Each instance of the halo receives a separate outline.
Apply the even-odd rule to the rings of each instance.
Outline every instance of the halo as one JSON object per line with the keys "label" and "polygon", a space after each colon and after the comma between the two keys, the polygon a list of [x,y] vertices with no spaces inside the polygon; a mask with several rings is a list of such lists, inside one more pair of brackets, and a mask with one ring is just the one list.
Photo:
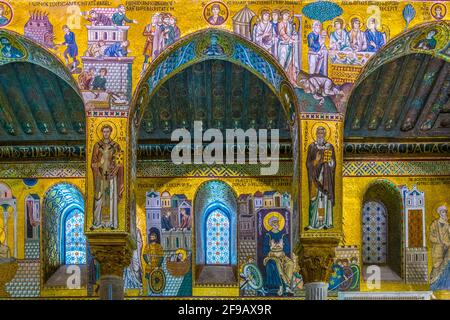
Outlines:
{"label": "halo", "polygon": [[11,5],[8,3],[4,1],[0,1],[0,4],[4,5],[6,7],[5,9],[5,13],[7,14],[9,9],[10,16],[9,19],[7,23],[1,26],[0,25],[0,29],[3,28],[7,27],[12,21],[14,17],[14,10],[13,10]]}
{"label": "halo", "polygon": [[264,219],[263,220],[264,228],[268,231],[269,231],[273,228],[269,225],[269,219],[273,217],[274,217],[278,218],[279,222],[279,230],[283,230],[283,229],[285,225],[285,220],[284,216],[281,213],[274,211],[265,215]]}
{"label": "halo", "polygon": [[109,125],[111,126],[113,130],[112,130],[110,139],[113,140],[114,140],[117,134],[117,128],[115,123],[111,121],[103,121],[97,126],[96,131],[97,137],[99,140],[103,140],[102,129],[105,125]]}
{"label": "halo", "polygon": [[187,256],[187,253],[185,249],[181,248],[179,249],[177,249],[175,253],[178,257],[178,253],[179,255],[181,252],[182,256],[182,260],[185,260]]}
{"label": "halo", "polygon": [[271,10],[269,8],[263,7],[265,8],[262,8],[259,10],[259,14],[258,14],[262,19],[262,13],[263,11],[267,11],[269,13],[269,17],[271,14]]}
{"label": "halo", "polygon": [[[370,19],[375,19],[377,24],[376,26],[376,30],[381,31],[382,29],[381,21],[381,17],[370,16],[370,18],[369,16],[365,22],[366,22],[366,29],[367,27]],[[364,26],[361,26],[361,30],[362,28]]]}
{"label": "halo", "polygon": [[353,28],[352,21],[352,19],[357,18],[358,18],[361,24],[360,27],[361,32],[364,29],[365,25],[365,21],[361,16],[357,15],[353,15],[349,17],[348,21],[348,25],[350,30]]}
{"label": "halo", "polygon": [[433,215],[439,217],[439,212],[438,214],[437,209],[441,206],[446,206],[448,210],[449,208],[449,206],[447,202],[439,202],[433,206]]}
{"label": "halo", "polygon": [[226,24],[224,23],[228,20],[229,14],[229,9],[227,5],[223,2],[220,0],[213,0],[215,1],[211,1],[206,4],[203,9],[203,17],[207,23],[209,18],[207,15],[214,4],[218,4],[220,9],[223,10],[225,10],[225,15],[223,12],[222,15],[223,19],[224,17],[224,21],[221,25]]}
{"label": "halo", "polygon": [[291,18],[292,16],[293,18],[292,10],[288,9],[290,8],[285,7],[283,8],[282,8],[279,10],[280,14],[279,13],[281,19],[282,13],[282,12],[286,11],[289,12]]}
{"label": "halo", "polygon": [[326,133],[325,140],[330,142],[331,132],[330,128],[328,124],[323,122],[318,122],[314,124],[313,125],[311,131],[311,136],[314,141],[316,141],[316,133],[317,127],[321,126],[325,128],[326,129]]}
{"label": "halo", "polygon": [[[430,10],[431,14],[435,19],[440,20],[444,18],[446,16],[447,12],[447,7],[442,3],[435,3],[431,6]],[[439,6],[442,10],[442,15],[444,17],[439,19],[435,17],[436,13],[436,10]]]}
{"label": "halo", "polygon": [[342,30],[346,30],[345,29],[347,25],[347,23],[346,19],[345,19],[341,16],[339,16],[335,18],[332,21],[332,25],[334,28],[334,25],[337,19],[338,20],[342,20],[343,24],[342,22]]}

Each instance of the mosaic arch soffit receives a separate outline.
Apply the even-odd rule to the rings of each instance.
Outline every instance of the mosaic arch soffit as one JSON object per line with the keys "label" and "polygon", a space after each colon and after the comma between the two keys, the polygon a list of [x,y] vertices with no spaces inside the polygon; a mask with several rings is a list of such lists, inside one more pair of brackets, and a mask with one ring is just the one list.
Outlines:
{"label": "mosaic arch soffit", "polygon": [[195,193],[194,198],[194,209],[196,213],[202,213],[205,209],[209,209],[214,206],[215,203],[219,203],[226,206],[230,210],[237,210],[237,195],[234,189],[227,183],[220,180],[214,180],[216,179],[206,181],[199,185]]}
{"label": "mosaic arch soffit", "polygon": [[448,118],[442,108],[448,99],[447,93],[449,84],[446,80],[450,59],[450,25],[448,21],[421,24],[401,34],[392,40],[378,53],[369,60],[355,84],[347,100],[344,133],[345,138],[366,138],[379,139],[390,138],[394,139],[403,138],[415,139],[420,138],[440,138],[448,136]]}
{"label": "mosaic arch soffit", "polygon": [[[206,60],[223,60],[241,66],[262,80],[274,93],[280,101],[291,125],[299,118],[294,116],[299,114],[298,100],[290,83],[284,71],[277,61],[267,52],[240,36],[225,30],[212,28],[208,28],[190,34],[180,39],[165,50],[148,68],[138,84],[134,94],[130,112],[135,123],[140,123],[145,109],[158,88],[174,75],[193,65]],[[215,54],[211,47],[211,38],[215,38],[222,54]],[[286,94],[291,101],[286,101]],[[139,121],[134,120],[137,116]]]}
{"label": "mosaic arch soffit", "polygon": [[[420,24],[398,35],[392,39],[376,54],[368,61],[354,85],[352,91],[349,96],[351,96],[355,90],[365,79],[382,66],[399,58],[408,55],[416,53],[430,55],[450,63],[450,22],[444,20]],[[437,40],[437,44],[435,49],[427,50],[415,48],[418,40],[422,39],[433,29],[437,30],[437,34],[441,35]]]}
{"label": "mosaic arch soffit", "polygon": [[75,80],[69,72],[60,58],[39,44],[13,31],[4,29],[0,29],[0,39],[5,38],[9,40],[13,47],[14,47],[20,51],[20,57],[16,58],[5,58],[0,53],[0,66],[15,62],[26,62],[38,65],[50,71],[63,80],[75,91],[82,101],[82,98]]}
{"label": "mosaic arch soffit", "polygon": [[[65,203],[69,204],[75,201],[84,211],[84,195],[82,191],[75,185],[69,182],[65,181],[59,181],[49,187],[44,194],[43,198],[44,204],[48,201],[52,202],[55,198],[60,197],[63,201],[59,205],[65,206]],[[59,207],[60,210],[63,207]]]}
{"label": "mosaic arch soffit", "polygon": [[384,201],[388,200],[389,201],[394,200],[395,206],[400,206],[401,208],[402,202],[402,198],[401,193],[398,187],[391,181],[387,179],[376,179],[367,186],[364,192],[363,200],[362,202],[364,203],[368,201]]}

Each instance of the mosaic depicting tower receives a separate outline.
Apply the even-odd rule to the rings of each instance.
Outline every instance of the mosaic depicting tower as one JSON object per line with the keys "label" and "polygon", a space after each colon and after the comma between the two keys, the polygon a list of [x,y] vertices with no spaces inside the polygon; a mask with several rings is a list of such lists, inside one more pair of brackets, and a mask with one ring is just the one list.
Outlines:
{"label": "mosaic depicting tower", "polygon": [[29,12],[29,18],[24,27],[24,34],[26,37],[31,39],[46,47],[50,48],[54,48],[54,37],[53,26],[49,20],[47,12],[43,12],[38,10],[33,10],[35,11]]}
{"label": "mosaic depicting tower", "polygon": [[401,189],[403,199],[404,217],[405,249],[405,275],[407,283],[428,283],[428,258],[425,233],[425,199],[424,192],[418,191],[415,185],[410,191],[406,186]]}
{"label": "mosaic depicting tower", "polygon": [[161,193],[153,191],[146,192],[146,211],[147,233],[147,240],[152,231],[158,230],[161,237],[161,244],[165,250],[170,250],[174,251],[180,248],[191,251],[191,223],[190,218],[192,207],[191,200],[188,200],[184,194],[177,194],[171,195],[166,191]]}
{"label": "mosaic depicting tower", "polygon": [[[121,56],[108,56],[104,54],[105,49],[115,44],[119,44],[128,41],[128,34],[129,26],[103,25],[96,23],[91,23],[91,25],[87,25],[88,45],[88,49],[81,58],[83,63],[84,71],[94,70],[96,75],[100,74],[101,70],[106,70],[106,77],[105,91],[97,92],[96,88],[83,92],[83,96],[87,104],[95,101],[97,107],[103,103],[105,108],[109,108],[112,110],[126,110],[131,99],[132,95],[132,65],[135,58],[125,54]],[[105,16],[111,19],[117,8],[95,8],[90,11],[94,11],[100,15]],[[88,53],[89,49],[97,45],[101,53],[95,57]]]}

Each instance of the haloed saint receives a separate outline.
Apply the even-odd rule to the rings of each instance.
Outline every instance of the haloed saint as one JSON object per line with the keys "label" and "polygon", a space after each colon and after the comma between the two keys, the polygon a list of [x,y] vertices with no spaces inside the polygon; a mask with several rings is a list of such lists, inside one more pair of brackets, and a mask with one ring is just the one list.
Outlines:
{"label": "haloed saint", "polygon": [[309,207],[309,225],[307,229],[319,230],[320,229],[328,229],[333,227],[333,209],[335,202],[335,180],[336,160],[335,151],[333,145],[326,141],[326,128],[320,125],[316,130],[316,140],[309,145],[307,155],[307,167],[309,187],[309,196],[310,200]]}
{"label": "haloed saint", "polygon": [[94,144],[91,165],[94,178],[94,220],[91,229],[106,228],[116,229],[118,226],[118,204],[121,200],[124,189],[124,181],[123,154],[119,144],[112,139],[113,128],[108,123],[101,128],[102,139]]}

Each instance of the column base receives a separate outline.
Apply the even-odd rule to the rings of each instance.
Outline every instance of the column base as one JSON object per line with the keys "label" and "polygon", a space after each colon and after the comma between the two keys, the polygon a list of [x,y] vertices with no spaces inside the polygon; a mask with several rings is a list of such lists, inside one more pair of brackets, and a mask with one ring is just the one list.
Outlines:
{"label": "column base", "polygon": [[124,282],[123,278],[118,276],[112,275],[105,275],[100,278],[100,282],[99,293],[100,300],[124,300]]}
{"label": "column base", "polygon": [[328,287],[328,283],[322,282],[313,282],[305,284],[305,291],[306,295],[305,299],[308,300],[327,300]]}

